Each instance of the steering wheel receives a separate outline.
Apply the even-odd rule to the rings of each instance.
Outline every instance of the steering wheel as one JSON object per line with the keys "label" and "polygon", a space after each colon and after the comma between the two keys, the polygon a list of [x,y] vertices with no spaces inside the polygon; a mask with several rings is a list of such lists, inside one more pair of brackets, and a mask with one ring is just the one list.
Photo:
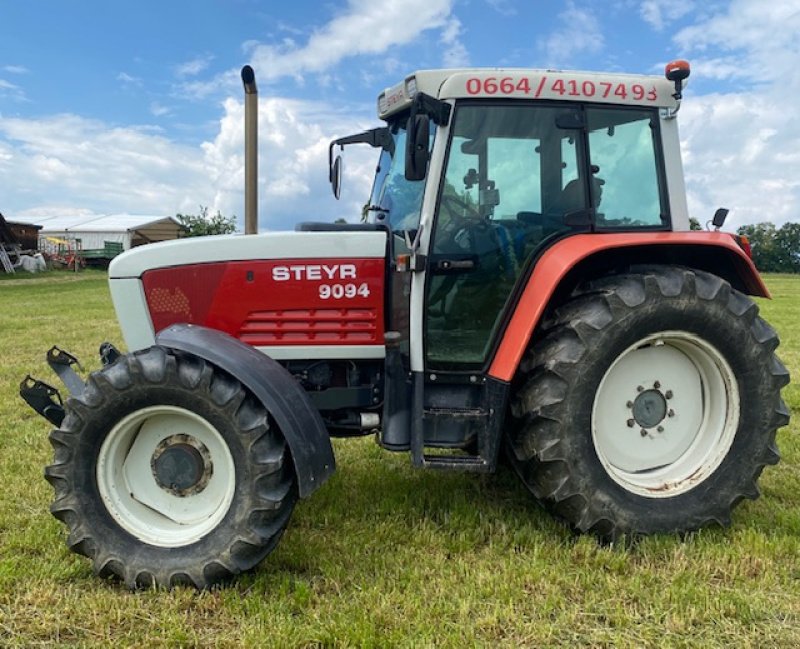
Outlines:
{"label": "steering wheel", "polygon": [[448,194],[446,193],[442,195],[441,206],[451,213],[452,216],[464,220],[481,220],[482,218],[476,206],[469,203],[460,197],[454,194]]}
{"label": "steering wheel", "polygon": [[481,215],[477,206],[454,194],[444,194],[441,199],[440,208],[440,218],[436,236],[435,247],[437,252],[449,254],[465,254],[474,253],[476,249],[476,242],[485,236],[484,230],[489,227],[489,221]]}

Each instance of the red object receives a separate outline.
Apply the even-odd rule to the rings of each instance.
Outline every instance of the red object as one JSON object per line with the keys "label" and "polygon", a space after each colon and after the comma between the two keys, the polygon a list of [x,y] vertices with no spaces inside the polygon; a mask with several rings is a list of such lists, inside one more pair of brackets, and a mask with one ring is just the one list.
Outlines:
{"label": "red object", "polygon": [[365,345],[384,344],[384,259],[286,259],[222,262],[156,269],[145,272],[142,281],[155,333],[174,323],[193,323],[221,330],[253,346],[298,345]]}
{"label": "red object", "polygon": [[748,237],[741,235],[736,235],[736,238],[740,246],[749,258],[752,259],[752,248],[750,243]]}
{"label": "red object", "polygon": [[559,283],[576,264],[596,253],[616,248],[661,246],[670,245],[696,246],[698,256],[710,246],[726,249],[731,254],[738,274],[751,294],[769,298],[769,293],[751,260],[737,243],[728,233],[714,232],[665,232],[656,233],[587,234],[569,237],[554,245],[546,251],[538,262],[519,300],[488,372],[490,376],[505,381],[511,380],[533,332]]}
{"label": "red object", "polygon": [[665,67],[665,74],[666,78],[672,81],[677,79],[682,80],[686,78],[690,75],[690,65],[688,61],[679,59],[669,62]]}

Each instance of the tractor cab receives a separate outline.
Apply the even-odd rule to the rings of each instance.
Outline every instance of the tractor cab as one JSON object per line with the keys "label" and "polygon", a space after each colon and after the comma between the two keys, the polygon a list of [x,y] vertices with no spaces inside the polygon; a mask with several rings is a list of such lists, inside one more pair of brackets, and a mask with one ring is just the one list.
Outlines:
{"label": "tractor cab", "polygon": [[[419,71],[378,96],[378,114],[387,126],[333,141],[330,148],[331,178],[336,196],[341,182],[338,147],[363,141],[381,150],[372,190],[364,211],[365,220],[389,230],[390,281],[388,329],[398,336],[394,347],[403,367],[420,385],[410,400],[412,407],[398,434],[385,425],[382,441],[390,448],[410,444],[415,421],[426,446],[475,447],[483,424],[497,420],[488,416],[488,384],[502,401],[507,382],[492,383],[491,369],[520,296],[539,258],[557,242],[577,234],[648,233],[689,229],[675,117],[681,83],[672,79],[607,74],[519,70]],[[479,466],[494,464],[486,456]],[[385,421],[399,421],[388,412]]]}

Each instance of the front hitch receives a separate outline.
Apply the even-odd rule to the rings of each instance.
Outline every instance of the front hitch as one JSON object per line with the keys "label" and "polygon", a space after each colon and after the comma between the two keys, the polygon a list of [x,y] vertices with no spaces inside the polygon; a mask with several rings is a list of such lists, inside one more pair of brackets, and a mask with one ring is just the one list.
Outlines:
{"label": "front hitch", "polygon": [[76,357],[54,345],[47,353],[47,361],[49,366],[57,375],[68,389],[71,396],[79,396],[83,393],[85,386],[84,382],[71,366],[75,365],[83,372],[83,368]]}
{"label": "front hitch", "polygon": [[39,414],[59,428],[65,416],[65,411],[63,405],[63,401],[59,392],[55,387],[27,375],[20,385],[20,395],[28,404],[32,408]]}
{"label": "front hitch", "polygon": [[[20,385],[20,395],[32,409],[56,426],[60,426],[65,416],[64,402],[58,389],[43,381],[27,375]],[[61,380],[68,390],[71,396],[80,397],[85,389],[85,383],[78,373],[73,369],[73,365],[83,372],[83,368],[76,357],[54,345],[47,353],[46,357],[49,366]],[[111,364],[119,358],[120,353],[111,343],[105,342],[100,347],[100,355],[103,365]]]}

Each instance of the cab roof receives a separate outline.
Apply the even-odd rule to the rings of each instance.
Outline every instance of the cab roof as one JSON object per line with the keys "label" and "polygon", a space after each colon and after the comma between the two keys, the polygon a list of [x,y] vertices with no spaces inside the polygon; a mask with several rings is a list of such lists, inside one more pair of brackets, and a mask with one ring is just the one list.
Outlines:
{"label": "cab roof", "polygon": [[674,96],[674,85],[664,77],[610,73],[509,68],[475,68],[464,69],[420,70],[409,75],[401,82],[385,90],[378,96],[378,117],[384,119],[409,107],[417,93],[423,93],[441,100],[458,99],[509,99],[569,101],[652,107],[675,109],[678,104]]}

